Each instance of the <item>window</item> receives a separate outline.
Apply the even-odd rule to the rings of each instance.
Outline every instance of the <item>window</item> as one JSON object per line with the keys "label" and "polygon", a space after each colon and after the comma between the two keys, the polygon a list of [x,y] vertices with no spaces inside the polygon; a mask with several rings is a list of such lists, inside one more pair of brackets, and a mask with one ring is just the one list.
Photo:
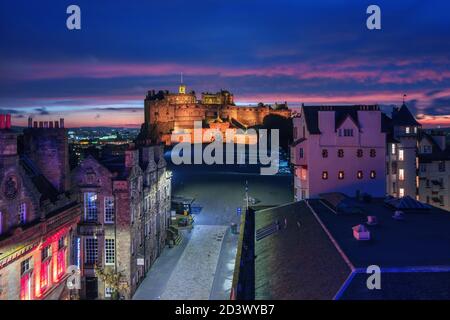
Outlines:
{"label": "window", "polygon": [[399,161],[404,161],[404,151],[403,149],[399,149]]}
{"label": "window", "polygon": [[399,197],[404,197],[404,188],[399,188]]}
{"label": "window", "polygon": [[438,168],[439,172],[445,172],[446,168],[445,167],[445,161],[440,161],[438,164]]}
{"label": "window", "polygon": [[423,153],[432,153],[432,146],[428,145],[425,145],[422,147]]}
{"label": "window", "polygon": [[96,238],[86,238],[85,241],[85,263],[89,265],[92,265],[96,264],[98,256],[98,242]]}
{"label": "window", "polygon": [[370,149],[370,157],[376,157],[376,150],[374,149]]}
{"label": "window", "polygon": [[328,156],[328,150],[327,149],[323,149],[322,152],[322,156],[323,158],[327,158]]}
{"label": "window", "polygon": [[26,203],[21,203],[19,206],[19,224],[25,224],[26,222],[27,216],[26,207]]}
{"label": "window", "polygon": [[358,171],[357,173],[357,177],[358,179],[362,179],[363,177],[363,171]]}
{"label": "window", "polygon": [[50,260],[45,260],[47,261],[42,262],[41,266],[40,275],[40,286],[41,288],[45,288],[49,285],[50,271],[51,265]]}
{"label": "window", "polygon": [[20,283],[20,299],[23,300],[31,300],[32,298],[32,291],[31,287],[32,281],[32,274],[28,272],[21,276]]}
{"label": "window", "polygon": [[410,127],[406,127],[405,130],[406,134],[409,134],[410,132]]}
{"label": "window", "polygon": [[339,171],[338,175],[338,179],[342,180],[343,178],[344,180],[344,171]]}
{"label": "window", "polygon": [[363,150],[362,149],[358,149],[357,152],[357,157],[359,158],[363,157]]}
{"label": "window", "polygon": [[60,250],[65,247],[65,238],[66,237],[62,236],[58,239],[58,250]]}
{"label": "window", "polygon": [[327,180],[328,178],[328,172],[327,171],[323,171],[322,174],[322,178],[323,180]]}
{"label": "window", "polygon": [[417,133],[417,127],[414,127],[414,133]]}
{"label": "window", "polygon": [[85,220],[88,221],[96,222],[98,220],[97,217],[97,194],[93,192],[88,192],[84,193],[84,208]]}
{"label": "window", "polygon": [[304,152],[303,148],[300,148],[299,151],[299,158],[303,158],[304,154]]}
{"label": "window", "polygon": [[112,296],[113,290],[112,288],[105,286],[105,297],[108,298]]}
{"label": "window", "polygon": [[47,259],[47,258],[51,256],[51,246],[50,245],[46,246],[46,247],[42,249],[41,254],[41,260],[43,261]]}
{"label": "window", "polygon": [[110,196],[108,196],[104,198],[104,223],[114,223],[114,197]]}
{"label": "window", "polygon": [[375,179],[376,177],[376,171],[372,170],[370,173],[370,177],[371,179]]}
{"label": "window", "polygon": [[391,154],[394,155],[396,154],[396,144],[393,143],[391,146]]}
{"label": "window", "polygon": [[426,172],[426,165],[424,164],[420,164],[420,171],[422,172]]}
{"label": "window", "polygon": [[338,149],[338,157],[342,158],[343,156],[344,158],[344,150],[342,149]]}
{"label": "window", "polygon": [[105,239],[105,264],[107,265],[111,265],[115,263],[115,240],[113,239]]}
{"label": "window", "polygon": [[402,181],[405,179],[404,174],[404,169],[399,169],[399,180]]}
{"label": "window", "polygon": [[21,275],[23,275],[31,270],[31,258],[28,258],[23,261],[22,260],[21,267]]}
{"label": "window", "polygon": [[353,136],[353,129],[344,129],[344,136],[348,136],[349,137]]}

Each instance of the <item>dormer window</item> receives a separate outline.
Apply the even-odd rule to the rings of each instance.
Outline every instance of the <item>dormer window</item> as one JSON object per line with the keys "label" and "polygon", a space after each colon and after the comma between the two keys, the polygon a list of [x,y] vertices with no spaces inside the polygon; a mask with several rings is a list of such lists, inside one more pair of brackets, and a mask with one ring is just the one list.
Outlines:
{"label": "dormer window", "polygon": [[353,135],[353,129],[344,129],[344,136],[348,137],[352,137]]}

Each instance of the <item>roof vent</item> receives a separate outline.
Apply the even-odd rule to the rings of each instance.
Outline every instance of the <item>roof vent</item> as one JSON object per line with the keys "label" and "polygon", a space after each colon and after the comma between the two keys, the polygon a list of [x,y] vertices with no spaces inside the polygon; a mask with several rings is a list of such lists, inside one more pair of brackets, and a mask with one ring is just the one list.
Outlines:
{"label": "roof vent", "polygon": [[367,216],[367,220],[366,224],[369,225],[377,225],[378,223],[377,217],[375,216]]}
{"label": "roof vent", "polygon": [[266,226],[261,228],[256,231],[256,239],[257,241],[261,240],[266,237],[280,230],[280,224],[278,220]]}
{"label": "roof vent", "polygon": [[392,216],[393,219],[398,220],[404,220],[404,212],[399,210],[397,210],[393,213],[395,214]]}
{"label": "roof vent", "polygon": [[365,225],[361,224],[358,225],[353,227],[353,235],[356,240],[361,241],[366,240],[370,240],[370,232],[366,227]]}

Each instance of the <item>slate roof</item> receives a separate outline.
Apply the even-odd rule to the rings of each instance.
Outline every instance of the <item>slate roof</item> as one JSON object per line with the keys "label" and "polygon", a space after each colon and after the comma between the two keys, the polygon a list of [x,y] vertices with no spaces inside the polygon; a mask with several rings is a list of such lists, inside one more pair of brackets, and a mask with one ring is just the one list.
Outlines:
{"label": "slate roof", "polygon": [[420,123],[418,123],[407,107],[406,104],[403,104],[398,111],[393,113],[392,120],[392,124],[396,126],[420,126]]}
{"label": "slate roof", "polygon": [[[450,258],[448,254],[450,247],[450,215],[445,211],[433,207],[425,213],[406,213],[403,222],[392,218],[394,210],[385,205],[383,199],[374,199],[369,203],[361,202],[364,214],[336,214],[319,199],[307,200],[314,212],[302,201],[270,209],[255,212],[255,231],[277,222],[280,227],[276,230],[255,243],[255,299],[446,299],[450,299]],[[367,222],[367,215],[376,215],[379,225],[365,225],[371,233],[371,241],[357,241],[352,235],[352,227]],[[366,284],[368,276],[365,271],[369,265],[379,265],[382,269],[382,290],[368,290]],[[332,237],[333,241],[328,237],[327,232]],[[346,263],[347,258],[351,266]]]}
{"label": "slate roof", "polygon": [[432,145],[432,153],[419,153],[419,162],[424,163],[429,163],[433,161],[449,161],[450,159],[450,147],[445,148],[447,149],[442,150],[432,137],[432,136],[425,132],[422,132],[421,135],[420,140],[425,139],[427,139]]}
{"label": "slate roof", "polygon": [[24,155],[20,156],[20,162],[26,174],[41,195],[40,201],[47,200],[47,199],[53,202],[57,200],[59,193],[58,191],[48,180],[41,172],[31,159]]}
{"label": "slate roof", "polygon": [[307,128],[310,134],[320,134],[319,126],[318,121],[318,111],[335,111],[335,129],[338,128],[347,117],[350,117],[359,128],[358,115],[358,110],[379,110],[379,107],[376,105],[353,105],[331,106],[307,106],[303,105],[302,108],[306,123]]}
{"label": "slate roof", "polygon": [[260,240],[255,240],[255,299],[332,299],[350,273],[350,269],[345,262],[313,216],[304,202],[297,202],[289,205],[259,211],[255,212],[255,231],[260,230],[278,221],[280,229],[265,237]]}

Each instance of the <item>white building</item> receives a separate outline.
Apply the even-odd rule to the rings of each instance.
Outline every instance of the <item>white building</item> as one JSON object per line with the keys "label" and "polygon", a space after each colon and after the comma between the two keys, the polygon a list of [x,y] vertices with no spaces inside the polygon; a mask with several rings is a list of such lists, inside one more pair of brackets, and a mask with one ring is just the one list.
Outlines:
{"label": "white building", "polygon": [[377,105],[357,105],[353,106],[302,106],[301,113],[293,118],[294,132],[294,142],[291,148],[291,161],[295,169],[294,183],[296,200],[317,197],[320,193],[335,192],[342,192],[352,196],[365,193],[375,196],[385,196],[386,190],[385,156],[386,152],[386,135],[382,130],[382,114]]}

